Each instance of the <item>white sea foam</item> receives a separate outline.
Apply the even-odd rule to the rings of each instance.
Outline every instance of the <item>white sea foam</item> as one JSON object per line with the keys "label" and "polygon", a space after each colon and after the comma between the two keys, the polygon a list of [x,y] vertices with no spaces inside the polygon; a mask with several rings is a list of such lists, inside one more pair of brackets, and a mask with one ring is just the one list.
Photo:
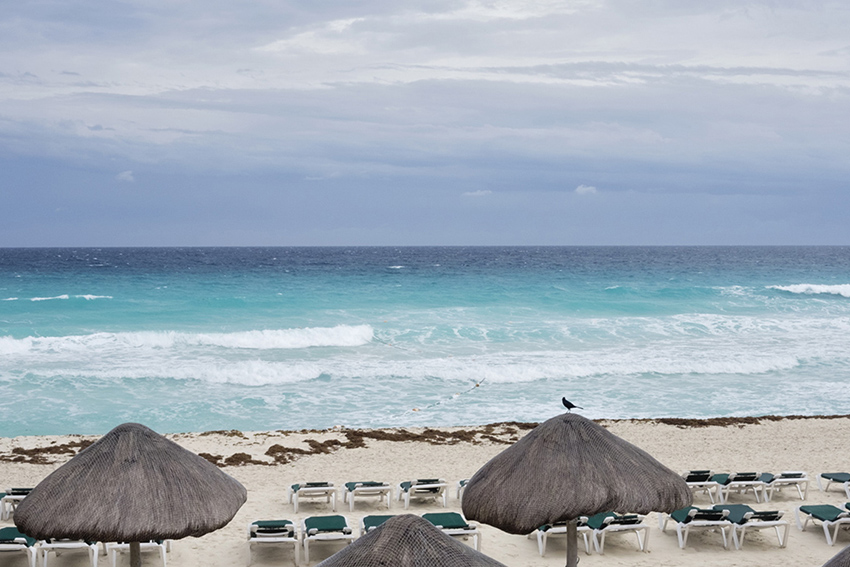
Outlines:
{"label": "white sea foam", "polygon": [[58,337],[27,337],[20,339],[4,336],[0,342],[0,355],[31,351],[43,354],[86,351],[97,353],[112,352],[129,349],[179,349],[183,347],[218,347],[230,349],[251,349],[258,350],[281,349],[300,349],[314,347],[355,347],[367,344],[373,339],[373,330],[369,325],[350,326],[341,325],[333,327],[272,330],[262,330],[228,333],[191,333],[168,331],[129,332],[117,333],[98,333]]}
{"label": "white sea foam", "polygon": [[[72,297],[76,299],[83,299],[88,301],[100,299],[113,299],[113,297],[108,295],[80,294],[78,295],[63,294],[62,295],[47,297],[36,297],[28,298],[29,301],[34,302],[38,302],[56,300],[68,300]],[[5,301],[17,301],[22,300],[18,297],[10,297],[2,300]]]}
{"label": "white sea foam", "polygon": [[794,294],[815,295],[823,294],[830,295],[835,295],[850,298],[850,284],[829,285],[811,284],[797,284],[786,286],[768,286],[768,289],[772,289],[789,292]]}

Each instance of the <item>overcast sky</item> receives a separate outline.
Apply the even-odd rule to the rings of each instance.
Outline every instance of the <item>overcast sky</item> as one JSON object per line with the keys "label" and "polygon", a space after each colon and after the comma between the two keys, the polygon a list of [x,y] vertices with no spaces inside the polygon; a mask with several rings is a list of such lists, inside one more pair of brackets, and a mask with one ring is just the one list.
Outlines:
{"label": "overcast sky", "polygon": [[5,3],[0,13],[0,246],[587,244],[850,244],[850,5],[846,1],[644,0],[349,1],[209,0],[45,0]]}

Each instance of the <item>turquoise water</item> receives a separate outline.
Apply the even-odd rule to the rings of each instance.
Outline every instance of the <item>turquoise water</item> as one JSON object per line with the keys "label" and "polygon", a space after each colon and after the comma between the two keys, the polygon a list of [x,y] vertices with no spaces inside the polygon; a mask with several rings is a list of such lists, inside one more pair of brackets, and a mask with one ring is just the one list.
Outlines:
{"label": "turquoise water", "polygon": [[850,247],[614,248],[458,248],[0,249],[0,434],[103,433],[123,421],[137,421],[164,432],[239,428],[243,430],[476,424],[510,420],[539,421],[561,412],[560,396],[567,396],[593,418],[847,413],[850,401]]}

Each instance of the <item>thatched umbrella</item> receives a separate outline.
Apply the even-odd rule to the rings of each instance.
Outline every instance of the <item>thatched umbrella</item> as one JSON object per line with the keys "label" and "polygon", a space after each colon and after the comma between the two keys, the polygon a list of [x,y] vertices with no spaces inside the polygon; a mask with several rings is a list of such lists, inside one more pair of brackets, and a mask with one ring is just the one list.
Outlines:
{"label": "thatched umbrella", "polygon": [[847,546],[840,552],[831,558],[828,562],[823,565],[823,567],[850,567],[850,546]]}
{"label": "thatched umbrella", "polygon": [[31,537],[130,542],[132,567],[140,565],[139,542],[203,535],[226,525],[246,500],[246,489],[237,481],[209,462],[140,424],[128,423],[117,427],[74,457],[39,483],[17,508],[14,519],[19,529]]}
{"label": "thatched umbrella", "polygon": [[344,549],[321,562],[317,567],[377,567],[391,565],[395,567],[432,567],[438,565],[442,567],[505,567],[503,564],[446,535],[432,524],[419,516],[407,514],[392,517],[379,527],[369,532]]}
{"label": "thatched umbrella", "polygon": [[467,518],[491,525],[510,533],[527,534],[546,524],[568,521],[567,546],[567,564],[571,567],[577,564],[576,518],[604,512],[645,513],[652,511],[670,512],[692,504],[692,494],[683,479],[642,450],[580,415],[568,413],[550,419],[537,427],[525,437],[492,459],[474,474],[466,486],[462,504],[463,511]]}

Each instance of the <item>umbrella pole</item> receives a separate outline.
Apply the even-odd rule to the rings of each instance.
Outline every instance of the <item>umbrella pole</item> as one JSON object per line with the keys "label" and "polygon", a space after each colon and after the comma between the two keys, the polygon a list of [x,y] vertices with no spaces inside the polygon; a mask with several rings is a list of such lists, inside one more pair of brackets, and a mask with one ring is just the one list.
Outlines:
{"label": "umbrella pole", "polygon": [[130,542],[130,567],[141,567],[141,563],[140,542]]}
{"label": "umbrella pole", "polygon": [[577,521],[574,519],[567,522],[566,553],[567,554],[566,561],[566,567],[577,567],[578,561],[578,550],[577,527]]}

